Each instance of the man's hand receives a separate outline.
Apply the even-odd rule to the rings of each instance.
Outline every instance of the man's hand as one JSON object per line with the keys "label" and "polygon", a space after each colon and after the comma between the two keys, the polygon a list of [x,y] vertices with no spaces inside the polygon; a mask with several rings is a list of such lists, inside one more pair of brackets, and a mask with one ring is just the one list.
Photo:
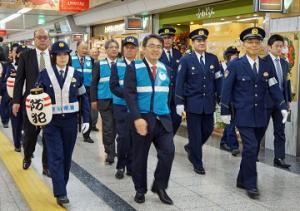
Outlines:
{"label": "man's hand", "polygon": [[182,116],[184,112],[184,105],[177,105],[176,108],[176,113],[180,116]]}
{"label": "man's hand", "polygon": [[283,118],[282,122],[284,125],[287,121],[288,115],[288,111],[286,110],[281,110],[281,113]]}
{"label": "man's hand", "polygon": [[147,134],[147,126],[148,126],[146,121],[144,119],[140,118],[138,120],[137,118],[134,122],[135,127],[138,134],[142,136],[146,136]]}
{"label": "man's hand", "polygon": [[94,110],[98,110],[97,107],[97,101],[91,103],[91,108]]}
{"label": "man's hand", "polygon": [[230,124],[231,119],[231,115],[221,115],[221,120],[226,124]]}
{"label": "man's hand", "polygon": [[18,113],[20,108],[20,104],[13,104],[12,108],[12,112],[14,116],[17,116],[17,112]]}

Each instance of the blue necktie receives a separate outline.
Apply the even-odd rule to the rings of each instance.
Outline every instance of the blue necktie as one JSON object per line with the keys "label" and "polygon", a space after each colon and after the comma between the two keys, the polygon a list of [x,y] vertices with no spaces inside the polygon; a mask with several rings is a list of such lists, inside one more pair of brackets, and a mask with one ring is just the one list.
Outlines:
{"label": "blue necktie", "polygon": [[61,81],[65,80],[64,79],[64,70],[60,70],[59,72],[60,72]]}
{"label": "blue necktie", "polygon": [[275,60],[275,67],[277,75],[278,81],[279,81],[279,85],[280,89],[282,89],[283,77],[282,68],[280,62],[280,61],[277,57]]}
{"label": "blue necktie", "polygon": [[200,58],[200,64],[204,71],[205,71],[205,65],[203,61],[203,55],[201,55]]}
{"label": "blue necktie", "polygon": [[253,70],[256,77],[258,75],[257,64],[255,61],[253,64]]}

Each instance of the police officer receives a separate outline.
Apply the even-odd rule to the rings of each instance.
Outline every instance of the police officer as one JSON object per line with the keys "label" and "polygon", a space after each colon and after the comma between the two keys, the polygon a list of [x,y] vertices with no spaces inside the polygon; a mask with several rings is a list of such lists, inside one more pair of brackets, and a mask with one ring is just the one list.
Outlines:
{"label": "police officer", "polygon": [[[71,66],[77,70],[83,73],[84,86],[86,87],[87,94],[90,100],[90,89],[92,78],[92,71],[94,63],[94,61],[91,57],[87,55],[88,53],[88,44],[83,41],[79,41],[77,44],[77,49],[76,54],[72,56]],[[87,132],[83,134],[84,140],[84,142],[90,143],[94,143],[93,139],[91,139],[90,135],[91,127]],[[98,113],[96,109],[96,111],[91,110],[90,124],[92,125],[92,123],[93,119],[97,118]]]}
{"label": "police officer", "polygon": [[5,84],[6,86],[5,79],[5,73],[8,65],[6,60],[5,55],[2,51],[0,54],[0,82],[1,90],[2,90],[0,94],[0,114],[3,127],[4,128],[8,128],[9,118],[9,97],[5,91]]}
{"label": "police officer", "polygon": [[166,204],[173,204],[172,200],[167,194],[165,190],[167,189],[175,150],[173,138],[172,122],[168,103],[170,96],[170,69],[165,65],[159,61],[163,50],[163,40],[159,35],[152,34],[145,37],[143,41],[143,51],[145,55],[144,60],[136,60],[134,64],[127,67],[124,84],[125,97],[129,110],[131,119],[133,120],[132,128],[133,152],[132,175],[136,193],[134,200],[138,203],[144,203],[147,190],[147,163],[149,151],[152,141],[156,149],[158,161],[154,176],[155,178],[151,190],[158,195],[161,201]]}
{"label": "police officer", "polygon": [[[268,41],[269,53],[265,58],[265,59],[269,64],[272,68],[273,72],[276,73],[275,77],[279,83],[280,90],[283,93],[284,99],[290,110],[291,94],[291,89],[290,84],[288,78],[288,74],[289,68],[288,64],[285,59],[280,58],[282,53],[282,49],[284,44],[284,39],[281,35],[275,34],[270,37]],[[267,100],[267,117],[268,123],[271,117],[273,121],[274,139],[274,165],[283,168],[288,168],[291,166],[285,162],[285,124],[282,123],[282,117],[281,112],[279,107],[274,104],[273,100],[268,95]]]}
{"label": "police officer", "polygon": [[[237,138],[237,136],[235,130],[235,125],[233,117],[232,120],[230,123],[230,124],[225,125],[225,126],[222,138],[221,137],[220,148],[223,150],[230,151],[234,157],[240,153],[239,148],[239,144]],[[239,57],[239,55],[240,51],[234,46],[229,46],[224,52],[224,57],[225,61],[221,63],[220,69],[221,69],[222,74],[224,74],[224,72],[227,68],[228,63],[234,59]]]}
{"label": "police officer", "polygon": [[[57,41],[52,45],[51,54],[51,58],[52,68],[45,69],[41,71],[38,81],[38,84],[42,86],[45,92],[51,97],[53,116],[51,122],[44,127],[44,136],[47,146],[47,150],[49,167],[52,177],[53,191],[59,205],[64,205],[69,203],[66,187],[68,182],[71,164],[72,154],[75,144],[77,136],[77,116],[80,107],[83,119],[82,129],[82,133],[85,133],[89,127],[89,102],[83,80],[83,76],[81,72],[77,71],[72,67],[68,65],[70,60],[70,53],[71,51],[66,43],[62,41]],[[78,98],[81,98],[81,106],[79,106],[79,102]],[[64,97],[61,96],[62,92]]]}
{"label": "police officer", "polygon": [[170,103],[171,114],[173,125],[173,129],[174,135],[175,135],[181,123],[181,116],[180,116],[176,113],[175,96],[175,87],[179,61],[182,55],[181,55],[180,51],[173,47],[174,40],[176,31],[173,27],[164,27],[160,29],[159,30],[159,34],[164,40],[164,46],[162,55],[160,59],[160,61],[171,68],[171,81],[172,91],[171,89],[172,97]]}
{"label": "police officer", "polygon": [[124,177],[125,167],[127,170],[127,175],[131,175],[132,151],[132,143],[129,124],[128,117],[129,117],[128,112],[127,106],[124,97],[124,91],[123,87],[124,83],[124,79],[127,65],[134,65],[134,61],[136,57],[138,50],[138,46],[139,46],[137,38],[132,36],[128,36],[123,40],[122,45],[122,50],[124,58],[117,61],[117,64],[113,66],[110,79],[110,88],[113,94],[113,114],[116,121],[117,143],[117,155],[118,159],[116,167],[117,171],[115,175],[116,179],[121,179]]}
{"label": "police officer", "polygon": [[109,81],[110,81],[111,71],[113,66],[116,65],[117,61],[119,45],[117,41],[113,39],[105,41],[105,46],[107,58],[99,61],[95,66],[93,70],[91,92],[91,100],[93,109],[97,109],[97,105],[102,119],[102,130],[103,128],[102,138],[105,150],[107,156],[105,162],[110,165],[114,164],[115,150],[115,137],[116,139],[115,122],[113,116],[112,93],[111,93]]}
{"label": "police officer", "polygon": [[259,191],[257,187],[257,175],[256,166],[257,150],[261,140],[264,135],[264,129],[267,124],[267,112],[265,108],[265,100],[267,89],[270,93],[270,95],[278,107],[280,107],[283,118],[282,122],[285,123],[287,118],[287,108],[276,79],[273,70],[265,60],[258,57],[260,51],[262,46],[262,41],[265,36],[265,31],[257,27],[253,27],[244,30],[240,35],[240,38],[246,51],[246,55],[229,63],[227,69],[224,73],[224,83],[222,91],[221,108],[221,118],[225,124],[229,124],[231,119],[229,103],[232,102],[235,109],[235,122],[241,136],[243,144],[243,150],[241,163],[237,181],[237,187],[246,189],[249,198],[256,199],[259,197]]}
{"label": "police officer", "polygon": [[[11,109],[12,105],[12,100],[11,97],[9,101],[10,115],[12,130],[13,140],[16,152],[21,152],[21,140],[22,136],[23,118],[23,111],[21,107],[20,112],[17,113],[17,116],[14,116]],[[17,70],[18,61],[21,53],[27,50],[28,48],[24,45],[18,45],[17,49],[12,49],[15,50],[16,55],[17,56],[12,58],[11,62],[7,63],[6,70],[4,74],[5,76],[5,83],[3,88],[4,94],[2,95],[8,95],[6,87],[7,78],[8,79],[12,72],[16,72]]]}
{"label": "police officer", "polygon": [[192,44],[195,51],[186,55],[181,58],[179,67],[178,68],[176,88],[176,105],[177,114],[181,115],[186,111],[187,124],[189,144],[185,148],[188,152],[188,157],[194,168],[194,171],[198,174],[205,174],[205,170],[202,161],[202,147],[213,131],[214,121],[213,115],[216,103],[216,99],[220,94],[221,90],[222,76],[219,63],[217,57],[213,54],[206,52],[207,44],[208,30],[204,28],[200,28],[193,31],[189,34],[189,38],[192,40]]}

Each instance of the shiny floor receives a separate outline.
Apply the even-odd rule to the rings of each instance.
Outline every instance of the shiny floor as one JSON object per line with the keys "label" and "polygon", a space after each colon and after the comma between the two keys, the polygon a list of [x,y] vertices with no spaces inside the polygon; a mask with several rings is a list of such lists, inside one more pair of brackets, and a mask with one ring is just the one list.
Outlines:
{"label": "shiny floor", "polygon": [[[149,191],[146,196],[146,202],[143,204],[136,204],[133,199],[135,192],[131,178],[127,176],[122,180],[115,179],[115,165],[109,166],[104,163],[105,157],[104,150],[101,139],[101,132],[92,132],[92,136],[96,142],[94,144],[84,143],[81,135],[79,135],[73,156],[72,166],[68,190],[68,195],[71,203],[67,209],[72,211],[139,210],[228,210],[285,210],[289,211],[294,210],[300,210],[300,181],[298,159],[288,156],[288,160],[293,163],[291,171],[283,170],[272,166],[272,151],[264,150],[261,154],[260,161],[258,165],[259,188],[261,192],[261,196],[259,200],[252,200],[247,197],[244,191],[235,187],[236,176],[239,168],[240,157],[233,157],[228,152],[222,151],[218,148],[218,140],[214,137],[210,138],[209,142],[204,146],[204,164],[206,171],[206,176],[198,175],[194,173],[191,165],[187,159],[184,151],[183,146],[187,141],[185,133],[181,131],[174,139],[176,147],[176,155],[173,165],[169,187],[167,191],[174,202],[173,206],[165,205],[161,203],[156,195]],[[30,210],[19,192],[1,160],[0,162],[0,211]],[[32,166],[51,190],[52,189],[51,180],[41,174],[41,146],[38,144],[35,152]],[[148,188],[150,189],[153,179],[153,172],[157,162],[155,150],[156,149],[152,148],[148,160]],[[3,129],[0,125],[0,130],[11,139],[11,128]]]}

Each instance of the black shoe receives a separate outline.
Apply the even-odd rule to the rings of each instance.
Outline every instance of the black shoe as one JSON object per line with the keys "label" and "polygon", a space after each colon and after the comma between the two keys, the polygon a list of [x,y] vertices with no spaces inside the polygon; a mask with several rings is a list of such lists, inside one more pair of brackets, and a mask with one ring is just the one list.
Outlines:
{"label": "black shoe", "polygon": [[140,203],[144,203],[145,201],[145,197],[144,193],[136,192],[136,194],[134,198],[135,202]]}
{"label": "black shoe", "polygon": [[93,138],[92,140],[89,136],[88,138],[84,138],[84,142],[90,143],[94,143]]}
{"label": "black shoe", "polygon": [[173,205],[173,201],[172,200],[167,194],[165,190],[166,189],[161,189],[154,186],[156,185],[153,185],[151,189],[152,192],[157,194],[159,197],[159,198],[164,204]]}
{"label": "black shoe", "polygon": [[287,168],[286,169],[290,167],[292,165],[285,163],[285,160],[283,159],[276,159],[275,157],[274,162],[274,166],[283,168]]}
{"label": "black shoe", "polygon": [[241,189],[245,189],[244,185],[242,183],[238,182],[237,181],[236,187]]}
{"label": "black shoe", "polygon": [[198,174],[205,175],[205,169],[202,167],[198,168],[194,168],[194,171]]}
{"label": "black shoe", "polygon": [[185,147],[184,148],[187,153],[190,154],[190,149],[188,144],[187,144],[183,146]]}
{"label": "black shoe", "polygon": [[120,179],[124,178],[124,171],[126,170],[122,169],[118,169],[115,175],[115,177],[118,179]]}
{"label": "black shoe", "polygon": [[14,151],[15,149],[15,152],[21,152],[21,147],[19,148],[15,147]]}
{"label": "black shoe", "polygon": [[97,132],[99,132],[99,129],[96,127],[92,127],[91,130]]}
{"label": "black shoe", "polygon": [[31,164],[31,160],[29,160],[23,159],[23,169],[25,170],[29,168]]}
{"label": "black shoe", "polygon": [[220,147],[221,150],[227,151],[231,151],[229,146],[226,144],[221,144]]}
{"label": "black shoe", "polygon": [[51,178],[51,175],[49,169],[45,168],[43,168],[42,174],[50,178]]}
{"label": "black shoe", "polygon": [[60,197],[56,197],[57,204],[61,205],[62,206],[63,206],[69,203],[69,200],[67,196],[58,196]]}
{"label": "black shoe", "polygon": [[114,157],[108,156],[107,157],[105,161],[108,165],[112,165],[114,162]]}
{"label": "black shoe", "polygon": [[238,149],[233,149],[231,152],[232,156],[237,156],[240,152],[240,150]]}
{"label": "black shoe", "polygon": [[9,128],[8,123],[3,123],[3,127],[6,128],[8,128],[8,126]]}
{"label": "black shoe", "polygon": [[127,169],[126,175],[128,176],[132,176],[132,171],[128,171]]}
{"label": "black shoe", "polygon": [[254,199],[259,199],[259,194],[260,196],[259,191],[257,188],[252,188],[254,189],[249,189],[245,190],[247,191],[247,196],[248,194],[249,198]]}

